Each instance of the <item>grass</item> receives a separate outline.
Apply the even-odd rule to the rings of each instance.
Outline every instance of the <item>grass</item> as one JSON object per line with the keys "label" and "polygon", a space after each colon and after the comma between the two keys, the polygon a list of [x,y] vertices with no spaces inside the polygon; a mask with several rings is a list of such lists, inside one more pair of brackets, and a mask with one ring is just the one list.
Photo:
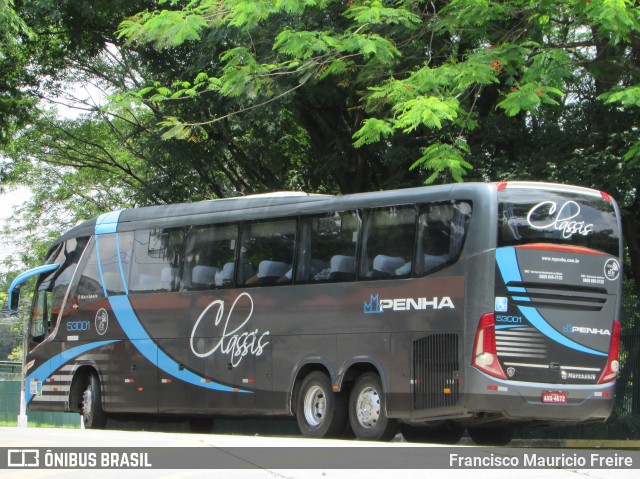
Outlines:
{"label": "grass", "polygon": [[[78,429],[80,425],[67,424],[63,424],[59,425],[55,424],[42,423],[29,421],[28,423],[28,427],[43,428],[55,428],[74,429]],[[0,427],[17,427],[17,420],[15,421],[0,421]]]}

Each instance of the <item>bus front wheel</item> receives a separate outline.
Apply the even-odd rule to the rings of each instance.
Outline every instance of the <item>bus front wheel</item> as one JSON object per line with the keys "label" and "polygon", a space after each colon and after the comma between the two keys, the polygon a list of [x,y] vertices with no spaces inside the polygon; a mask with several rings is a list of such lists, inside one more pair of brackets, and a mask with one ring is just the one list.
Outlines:
{"label": "bus front wheel", "polygon": [[106,424],[106,415],[102,408],[102,404],[100,383],[96,373],[91,373],[88,378],[88,380],[82,395],[81,412],[83,422],[86,429],[102,429]]}
{"label": "bus front wheel", "polygon": [[352,389],[349,404],[349,417],[352,429],[358,439],[386,441],[390,440],[397,434],[399,427],[398,422],[387,417],[385,400],[380,378],[376,373],[365,373],[359,377]]}
{"label": "bus front wheel", "polygon": [[345,393],[334,393],[328,375],[319,371],[314,371],[304,378],[300,387],[296,410],[296,419],[301,432],[305,437],[318,438],[337,438],[344,432],[347,419],[347,406]]}

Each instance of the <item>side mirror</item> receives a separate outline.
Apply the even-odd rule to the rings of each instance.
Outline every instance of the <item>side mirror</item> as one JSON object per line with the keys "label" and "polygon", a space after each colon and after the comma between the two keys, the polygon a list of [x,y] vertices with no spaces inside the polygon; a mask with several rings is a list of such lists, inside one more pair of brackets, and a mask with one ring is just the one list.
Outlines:
{"label": "side mirror", "polygon": [[55,263],[53,264],[48,264],[33,268],[18,275],[11,283],[9,291],[9,301],[8,308],[13,311],[19,311],[20,291],[20,286],[30,278],[42,274],[48,273],[57,270],[60,266],[60,264]]}
{"label": "side mirror", "polygon": [[16,288],[11,291],[11,294],[9,300],[8,308],[9,310],[17,312],[19,310],[20,296],[20,288]]}

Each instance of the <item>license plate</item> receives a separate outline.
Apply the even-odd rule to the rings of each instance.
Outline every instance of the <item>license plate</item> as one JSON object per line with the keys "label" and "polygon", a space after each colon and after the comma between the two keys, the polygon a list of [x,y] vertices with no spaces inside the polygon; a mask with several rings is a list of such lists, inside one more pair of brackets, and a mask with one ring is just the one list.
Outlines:
{"label": "license plate", "polygon": [[542,403],[567,403],[567,392],[544,392],[542,395]]}

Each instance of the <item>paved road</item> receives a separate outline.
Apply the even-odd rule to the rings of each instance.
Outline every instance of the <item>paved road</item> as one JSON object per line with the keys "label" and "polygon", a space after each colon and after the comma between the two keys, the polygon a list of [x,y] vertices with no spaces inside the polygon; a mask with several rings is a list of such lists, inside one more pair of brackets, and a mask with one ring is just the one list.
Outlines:
{"label": "paved road", "polygon": [[[453,453],[461,455],[474,454],[492,455],[491,450],[460,446],[445,449],[430,445],[417,446],[404,443],[365,443],[354,441],[322,440],[318,441],[300,438],[287,438],[202,434],[57,429],[0,427],[0,448],[70,448],[74,450],[84,450],[79,448],[96,448],[100,452],[108,448],[130,448],[135,451],[145,448],[164,448],[167,456],[182,454],[190,450],[198,454],[237,460],[241,468],[226,470],[215,469],[211,470],[185,469],[121,470],[102,469],[94,470],[52,470],[42,469],[30,470],[0,469],[0,477],[33,478],[115,478],[119,479],[156,477],[171,478],[264,478],[273,479],[390,478],[400,479],[425,478],[468,479],[472,474],[474,479],[513,478],[524,479],[543,478],[580,479],[588,478],[611,479],[636,478],[639,474],[638,464],[635,470],[613,469],[606,470],[569,467],[542,470],[536,469],[498,470],[492,469],[402,470],[367,468],[382,454],[395,454],[399,457],[413,457],[417,454],[434,459],[448,460],[449,455]],[[325,453],[328,448],[339,448],[342,460],[346,456],[359,468],[349,469],[337,469],[328,466],[315,469],[280,469],[271,466],[270,456],[255,456],[256,450],[278,455],[285,460],[305,454]],[[609,451],[609,454],[626,455],[626,451]],[[634,452],[636,461],[640,453]],[[563,450],[558,450],[557,455],[563,454]]]}

